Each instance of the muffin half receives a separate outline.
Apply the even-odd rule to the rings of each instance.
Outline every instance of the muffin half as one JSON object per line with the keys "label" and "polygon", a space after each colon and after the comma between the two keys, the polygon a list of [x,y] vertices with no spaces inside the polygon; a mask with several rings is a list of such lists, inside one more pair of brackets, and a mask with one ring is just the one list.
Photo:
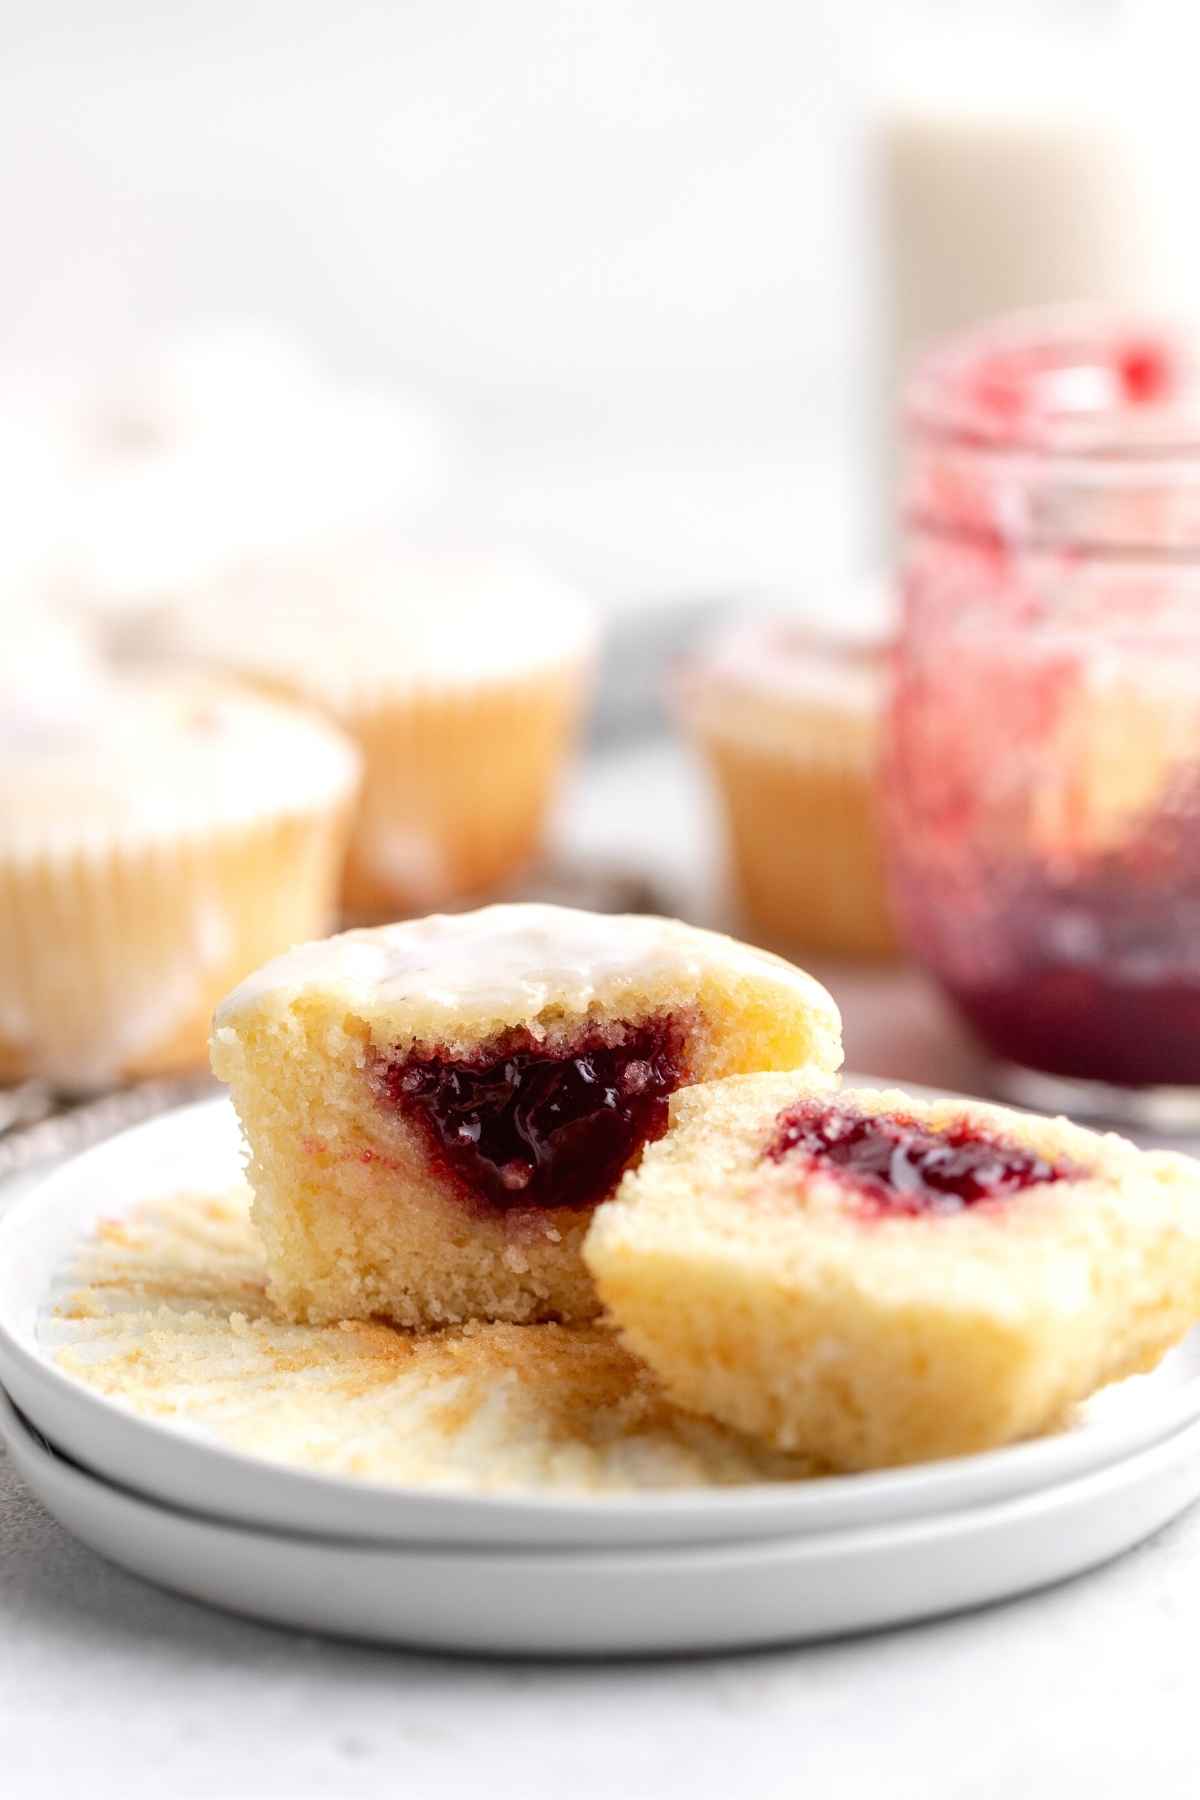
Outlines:
{"label": "muffin half", "polygon": [[381,1315],[411,1327],[486,1318],[512,1321],[591,1318],[599,1308],[579,1247],[593,1212],[645,1146],[666,1129],[669,1096],[685,1083],[747,1070],[804,1064],[827,1078],[840,1062],[840,1020],[820,985],[776,957],[673,921],[528,905],[496,907],[341,935],[283,956],[246,982],[217,1011],[212,1049],[213,1069],[229,1084],[251,1151],[250,1175],[275,1298],[289,1316],[314,1322]]}
{"label": "muffin half", "polygon": [[675,1401],[789,1451],[799,1449],[839,1468],[863,1469],[981,1450],[1046,1430],[1097,1387],[1149,1368],[1200,1318],[1200,1165],[1180,1155],[1141,1153],[1122,1139],[977,1103],[919,1101],[897,1092],[817,1092],[803,1075],[763,1074],[690,1088],[671,1102],[672,1125],[593,1222],[583,1254],[627,1346],[647,1362]]}

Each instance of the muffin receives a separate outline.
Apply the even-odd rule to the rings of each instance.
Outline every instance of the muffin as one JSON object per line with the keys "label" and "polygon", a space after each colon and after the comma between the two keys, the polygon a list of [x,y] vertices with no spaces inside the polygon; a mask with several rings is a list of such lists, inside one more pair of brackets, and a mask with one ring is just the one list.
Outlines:
{"label": "muffin", "polygon": [[393,917],[492,889],[521,868],[535,852],[582,707],[592,648],[591,619],[577,595],[515,556],[400,551],[374,539],[296,562],[252,565],[185,607],[172,628],[171,651],[311,705],[342,726],[361,748],[365,772],[345,876],[344,907],[355,918]]}
{"label": "muffin", "polygon": [[724,628],[691,663],[678,689],[681,714],[711,773],[724,815],[737,897],[749,922],[772,941],[814,952],[873,958],[895,954],[896,942],[886,894],[875,792],[875,765],[885,692],[886,648],[882,635],[871,632],[837,635],[784,616],[757,616]]}
{"label": "muffin", "polygon": [[1098,1386],[1151,1368],[1200,1316],[1200,1164],[1179,1155],[1140,1152],[1121,1139],[975,1102],[920,1102],[899,1092],[816,1092],[803,1075],[763,1074],[694,1087],[671,1100],[671,1125],[590,1226],[583,1256],[626,1345],[646,1362],[676,1402],[787,1451],[802,1450],[837,1468],[868,1469],[987,1449],[1048,1429]]}
{"label": "muffin", "polygon": [[45,686],[28,696],[0,690],[0,1080],[39,1077],[67,1091],[87,1091],[131,1077],[204,1066],[211,1007],[230,985],[265,957],[329,925],[358,773],[355,751],[331,728],[288,707],[202,682],[96,679],[55,692]]}
{"label": "muffin", "polygon": [[348,933],[294,950],[249,978],[217,1010],[212,1048],[213,1070],[229,1085],[249,1146],[255,1220],[263,1238],[273,1297],[288,1318],[311,1322],[383,1316],[410,1328],[488,1318],[512,1322],[590,1319],[598,1306],[579,1248],[595,1205],[610,1195],[625,1169],[666,1126],[668,1096],[686,1082],[755,1069],[809,1065],[817,1081],[840,1063],[840,1021],[832,1000],[818,984],[778,958],[674,921],[636,915],[609,916],[543,905],[513,905]]}

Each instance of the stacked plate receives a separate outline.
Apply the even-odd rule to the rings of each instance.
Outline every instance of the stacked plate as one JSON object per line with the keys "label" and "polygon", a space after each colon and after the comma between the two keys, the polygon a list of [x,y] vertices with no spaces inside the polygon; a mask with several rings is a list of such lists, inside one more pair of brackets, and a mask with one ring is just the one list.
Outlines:
{"label": "stacked plate", "polygon": [[1091,1568],[1151,1534],[1200,1495],[1200,1337],[1194,1335],[1153,1374],[1107,1390],[1062,1434],[1005,1450],[896,1472],[733,1486],[593,1494],[468,1492],[392,1485],[317,1472],[229,1447],[194,1417],[147,1415],[60,1366],[59,1308],[80,1248],[103,1218],[110,1231],[146,1201],[183,1188],[219,1190],[239,1177],[236,1125],[225,1101],[208,1101],[142,1125],[66,1164],[11,1204],[0,1224],[0,1430],[24,1479],[69,1530],[113,1561],[187,1595],[281,1624],[399,1643],[515,1654],[692,1651],[805,1639],[907,1621],[1015,1594]]}

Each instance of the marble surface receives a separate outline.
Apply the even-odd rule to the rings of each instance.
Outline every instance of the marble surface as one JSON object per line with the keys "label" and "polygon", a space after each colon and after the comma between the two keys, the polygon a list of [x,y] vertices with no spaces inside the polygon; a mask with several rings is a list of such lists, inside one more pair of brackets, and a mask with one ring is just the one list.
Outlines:
{"label": "marble surface", "polygon": [[[156,1590],[108,1565],[68,1537],[27,1493],[0,1452],[0,1792],[24,1800],[69,1793],[303,1800],[306,1796],[560,1796],[724,1800],[732,1788],[761,1800],[808,1790],[850,1797],[886,1791],[889,1800],[1001,1800],[1078,1790],[1103,1800],[1149,1791],[1180,1796],[1196,1788],[1191,1712],[1193,1620],[1200,1615],[1200,1508],[1118,1563],[1072,1583],[988,1611],[874,1637],[808,1648],[659,1663],[526,1664],[446,1659],[317,1641],[223,1616]],[[564,817],[563,846],[583,856],[610,854],[614,838],[690,910],[716,917],[721,897],[713,877],[711,823],[693,777],[671,753],[611,759],[589,775]],[[913,976],[824,971],[846,1009],[849,1060],[883,1074],[971,1088],[973,1071],[964,1048],[946,1033],[934,999]]]}

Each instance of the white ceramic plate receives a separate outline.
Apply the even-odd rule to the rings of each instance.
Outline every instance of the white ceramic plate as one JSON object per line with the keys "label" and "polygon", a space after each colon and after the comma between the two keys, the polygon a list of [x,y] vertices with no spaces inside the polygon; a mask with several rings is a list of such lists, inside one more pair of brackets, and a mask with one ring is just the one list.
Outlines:
{"label": "white ceramic plate", "polygon": [[533,1494],[501,1497],[369,1484],[283,1466],[222,1446],[197,1425],[150,1420],[97,1393],[54,1366],[50,1313],[53,1295],[73,1252],[101,1216],[118,1217],[139,1202],[179,1189],[224,1186],[239,1173],[239,1141],[232,1109],[220,1099],[184,1108],[121,1135],[63,1166],[18,1200],[0,1220],[0,1380],[35,1426],[79,1464],[164,1502],[267,1528],[398,1542],[601,1546],[697,1543],[831,1531],[982,1505],[1078,1476],[1165,1437],[1200,1415],[1200,1339],[1195,1335],[1154,1374],[1109,1390],[1094,1402],[1080,1425],[1058,1436],[996,1452],[900,1471],[799,1483],[577,1498]]}
{"label": "white ceramic plate", "polygon": [[68,1530],[111,1561],[189,1597],[269,1622],[332,1634],[458,1651],[529,1655],[697,1652],[802,1640],[901,1624],[1020,1594],[1096,1566],[1155,1532],[1200,1495],[1200,1421],[1107,1468],[1039,1492],[944,1516],[870,1528],[709,1547],[533,1551],[408,1546],[307,1538],[225,1524],[153,1503],[84,1473],[35,1435],[0,1393],[0,1431],[24,1480]]}

